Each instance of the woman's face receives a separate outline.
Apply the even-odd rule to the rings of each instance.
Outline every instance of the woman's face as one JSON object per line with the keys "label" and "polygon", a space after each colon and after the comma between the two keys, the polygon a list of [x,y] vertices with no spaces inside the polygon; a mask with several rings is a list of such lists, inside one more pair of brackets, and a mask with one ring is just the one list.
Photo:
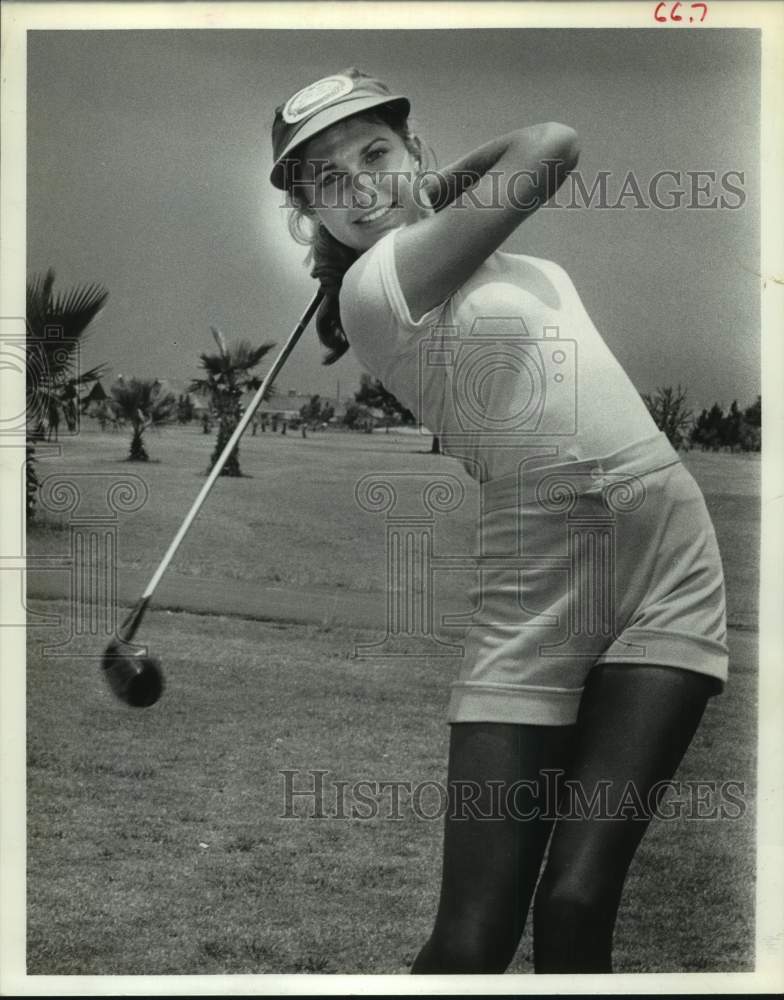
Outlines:
{"label": "woman's face", "polygon": [[413,182],[419,165],[402,138],[387,125],[358,118],[349,118],[316,135],[304,145],[299,183],[311,210],[332,236],[342,243],[360,252],[367,250],[391,229],[414,222],[429,211],[421,203],[425,196],[414,197]]}

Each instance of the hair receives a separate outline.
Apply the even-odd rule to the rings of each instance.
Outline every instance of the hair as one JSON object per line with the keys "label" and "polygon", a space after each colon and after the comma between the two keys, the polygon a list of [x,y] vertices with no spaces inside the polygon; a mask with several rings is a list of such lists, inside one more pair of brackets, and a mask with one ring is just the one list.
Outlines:
{"label": "hair", "polygon": [[[350,346],[341,322],[339,295],[345,273],[360,256],[360,252],[340,242],[315,218],[304,194],[298,189],[292,173],[287,173],[286,190],[290,209],[288,223],[289,231],[296,242],[310,247],[303,263],[311,266],[310,275],[319,281],[324,297],[316,318],[316,332],[327,352],[321,363],[330,366],[346,353]],[[423,144],[409,126],[408,118],[389,106],[383,105],[352,117],[375,123],[386,125],[402,139],[410,153],[423,165]]]}

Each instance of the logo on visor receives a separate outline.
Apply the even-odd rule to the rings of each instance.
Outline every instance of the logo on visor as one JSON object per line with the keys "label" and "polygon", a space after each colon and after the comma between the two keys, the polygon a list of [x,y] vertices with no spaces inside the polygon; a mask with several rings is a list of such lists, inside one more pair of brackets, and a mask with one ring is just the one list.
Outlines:
{"label": "logo on visor", "polygon": [[354,81],[346,76],[339,75],[324,78],[304,88],[291,97],[286,103],[282,112],[282,117],[287,123],[292,124],[297,122],[328,105],[338,98],[350,92],[354,87]]}

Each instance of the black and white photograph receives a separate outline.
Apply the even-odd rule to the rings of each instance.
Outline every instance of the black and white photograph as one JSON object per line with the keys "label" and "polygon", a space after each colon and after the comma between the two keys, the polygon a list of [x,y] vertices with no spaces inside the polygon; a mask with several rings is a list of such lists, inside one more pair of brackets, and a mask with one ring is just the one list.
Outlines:
{"label": "black and white photograph", "polygon": [[782,400],[784,3],[642,3],[3,4],[1,397],[2,522],[2,992],[7,995],[363,993],[777,993],[784,987],[782,751]]}

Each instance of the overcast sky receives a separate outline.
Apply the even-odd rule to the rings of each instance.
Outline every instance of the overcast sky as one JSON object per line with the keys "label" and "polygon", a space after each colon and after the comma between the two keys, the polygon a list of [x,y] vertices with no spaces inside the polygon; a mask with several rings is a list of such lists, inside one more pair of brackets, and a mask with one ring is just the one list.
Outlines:
{"label": "overcast sky", "polygon": [[[751,402],[759,390],[758,37],[757,31],[517,30],[456,31],[65,31],[28,34],[28,272],[55,268],[58,287],[100,281],[111,294],[82,354],[83,366],[107,362],[114,373],[187,379],[197,374],[199,351],[215,349],[209,325],[219,326],[228,337],[282,343],[316,288],[302,263],[305,251],[289,238],[280,196],[267,182],[271,161],[270,130],[274,107],[302,85],[352,64],[378,75],[412,99],[415,125],[442,165],[502,132],[539,121],[558,120],[577,128],[582,140],[580,172],[589,186],[600,171],[611,171],[607,190],[616,202],[624,177],[633,170],[646,196],[650,179],[662,169],[681,172],[681,184],[669,178],[660,191],[691,190],[687,171],[743,172],[743,206],[737,210],[635,208],[631,197],[622,209],[543,209],[518,228],[504,249],[557,260],[570,273],[594,321],[640,391],[681,381],[695,406]],[[343,395],[357,387],[361,370],[351,353],[332,367],[321,366],[322,349],[312,333],[299,345],[279,380],[280,387],[334,395],[338,378]],[[701,201],[723,193],[719,180]]]}

